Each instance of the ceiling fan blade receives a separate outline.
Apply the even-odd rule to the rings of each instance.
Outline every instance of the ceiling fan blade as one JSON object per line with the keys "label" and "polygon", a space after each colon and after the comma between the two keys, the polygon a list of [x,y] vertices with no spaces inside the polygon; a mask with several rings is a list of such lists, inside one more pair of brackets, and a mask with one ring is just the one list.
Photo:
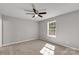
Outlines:
{"label": "ceiling fan blade", "polygon": [[41,12],[38,14],[47,14],[47,12]]}
{"label": "ceiling fan blade", "polygon": [[34,18],[36,16],[34,15],[32,18]]}
{"label": "ceiling fan blade", "polygon": [[39,14],[38,15],[40,17],[44,17]]}
{"label": "ceiling fan blade", "polygon": [[34,11],[24,9],[24,11],[27,11],[32,12]]}
{"label": "ceiling fan blade", "polygon": [[37,11],[34,4],[32,4],[33,10],[36,15],[37,13]]}
{"label": "ceiling fan blade", "polygon": [[36,9],[33,9],[34,13],[37,14]]}

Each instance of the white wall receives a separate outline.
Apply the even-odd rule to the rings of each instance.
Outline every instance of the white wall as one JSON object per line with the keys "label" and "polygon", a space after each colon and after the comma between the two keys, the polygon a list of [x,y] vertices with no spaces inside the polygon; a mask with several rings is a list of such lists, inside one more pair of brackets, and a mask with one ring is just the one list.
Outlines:
{"label": "white wall", "polygon": [[2,45],[2,18],[0,14],[0,48]]}
{"label": "white wall", "polygon": [[47,34],[47,22],[53,20],[53,18],[48,19],[43,21],[38,22],[40,23],[34,21],[28,20],[18,19],[13,17],[5,16],[1,17],[3,18],[3,44],[7,44],[8,43],[21,41],[25,40],[34,39],[39,39],[39,35],[40,35],[40,39],[42,39],[52,42],[59,44],[61,44],[72,47],[77,48],[79,48],[79,11],[76,11],[74,12],[62,15],[55,17],[55,18],[57,22],[56,23],[57,31],[56,29],[57,38],[56,39],[51,37],[48,37]]}
{"label": "white wall", "polygon": [[59,44],[63,44],[62,45],[71,47],[75,48],[79,48],[79,11],[74,11],[76,12],[73,12],[66,14],[55,17],[56,21],[56,37],[57,35],[56,39],[51,37],[47,37],[47,32],[46,28],[47,30],[47,25],[46,25],[49,20],[53,20],[53,18],[45,20],[46,21],[41,21],[40,24],[40,39],[42,39],[52,42]]}
{"label": "white wall", "polygon": [[34,39],[38,39],[38,26],[39,26],[38,22],[37,22],[30,20],[25,19],[27,20],[25,20],[12,17],[6,16],[1,17],[3,18],[3,44],[5,44],[15,42],[21,41]]}

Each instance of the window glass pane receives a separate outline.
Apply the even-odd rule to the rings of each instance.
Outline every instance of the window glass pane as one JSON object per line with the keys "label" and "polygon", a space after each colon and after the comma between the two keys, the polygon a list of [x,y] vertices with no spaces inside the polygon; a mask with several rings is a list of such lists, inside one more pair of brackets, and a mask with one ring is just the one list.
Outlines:
{"label": "window glass pane", "polygon": [[52,22],[50,23],[49,21],[49,28],[48,32],[49,30],[49,35],[56,35],[56,22]]}

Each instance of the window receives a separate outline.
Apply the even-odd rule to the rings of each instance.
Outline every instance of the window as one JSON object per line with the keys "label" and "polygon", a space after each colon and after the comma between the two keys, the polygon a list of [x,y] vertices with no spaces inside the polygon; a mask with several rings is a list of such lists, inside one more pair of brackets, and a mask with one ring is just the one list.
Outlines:
{"label": "window", "polygon": [[51,37],[56,37],[56,20],[52,21],[51,21],[47,23],[47,35]]}

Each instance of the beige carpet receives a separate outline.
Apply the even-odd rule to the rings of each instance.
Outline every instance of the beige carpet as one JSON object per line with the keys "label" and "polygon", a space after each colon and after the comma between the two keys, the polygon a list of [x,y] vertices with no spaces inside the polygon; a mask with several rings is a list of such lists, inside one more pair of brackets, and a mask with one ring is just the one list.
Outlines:
{"label": "beige carpet", "polygon": [[[47,42],[45,42],[41,40],[34,40],[30,41],[17,44],[7,46],[3,47],[0,48],[0,55],[42,55],[40,52],[40,50],[44,47]],[[79,53],[79,51],[76,51],[65,47],[53,44],[51,44],[55,46],[55,49],[54,54],[57,55],[78,55]]]}

